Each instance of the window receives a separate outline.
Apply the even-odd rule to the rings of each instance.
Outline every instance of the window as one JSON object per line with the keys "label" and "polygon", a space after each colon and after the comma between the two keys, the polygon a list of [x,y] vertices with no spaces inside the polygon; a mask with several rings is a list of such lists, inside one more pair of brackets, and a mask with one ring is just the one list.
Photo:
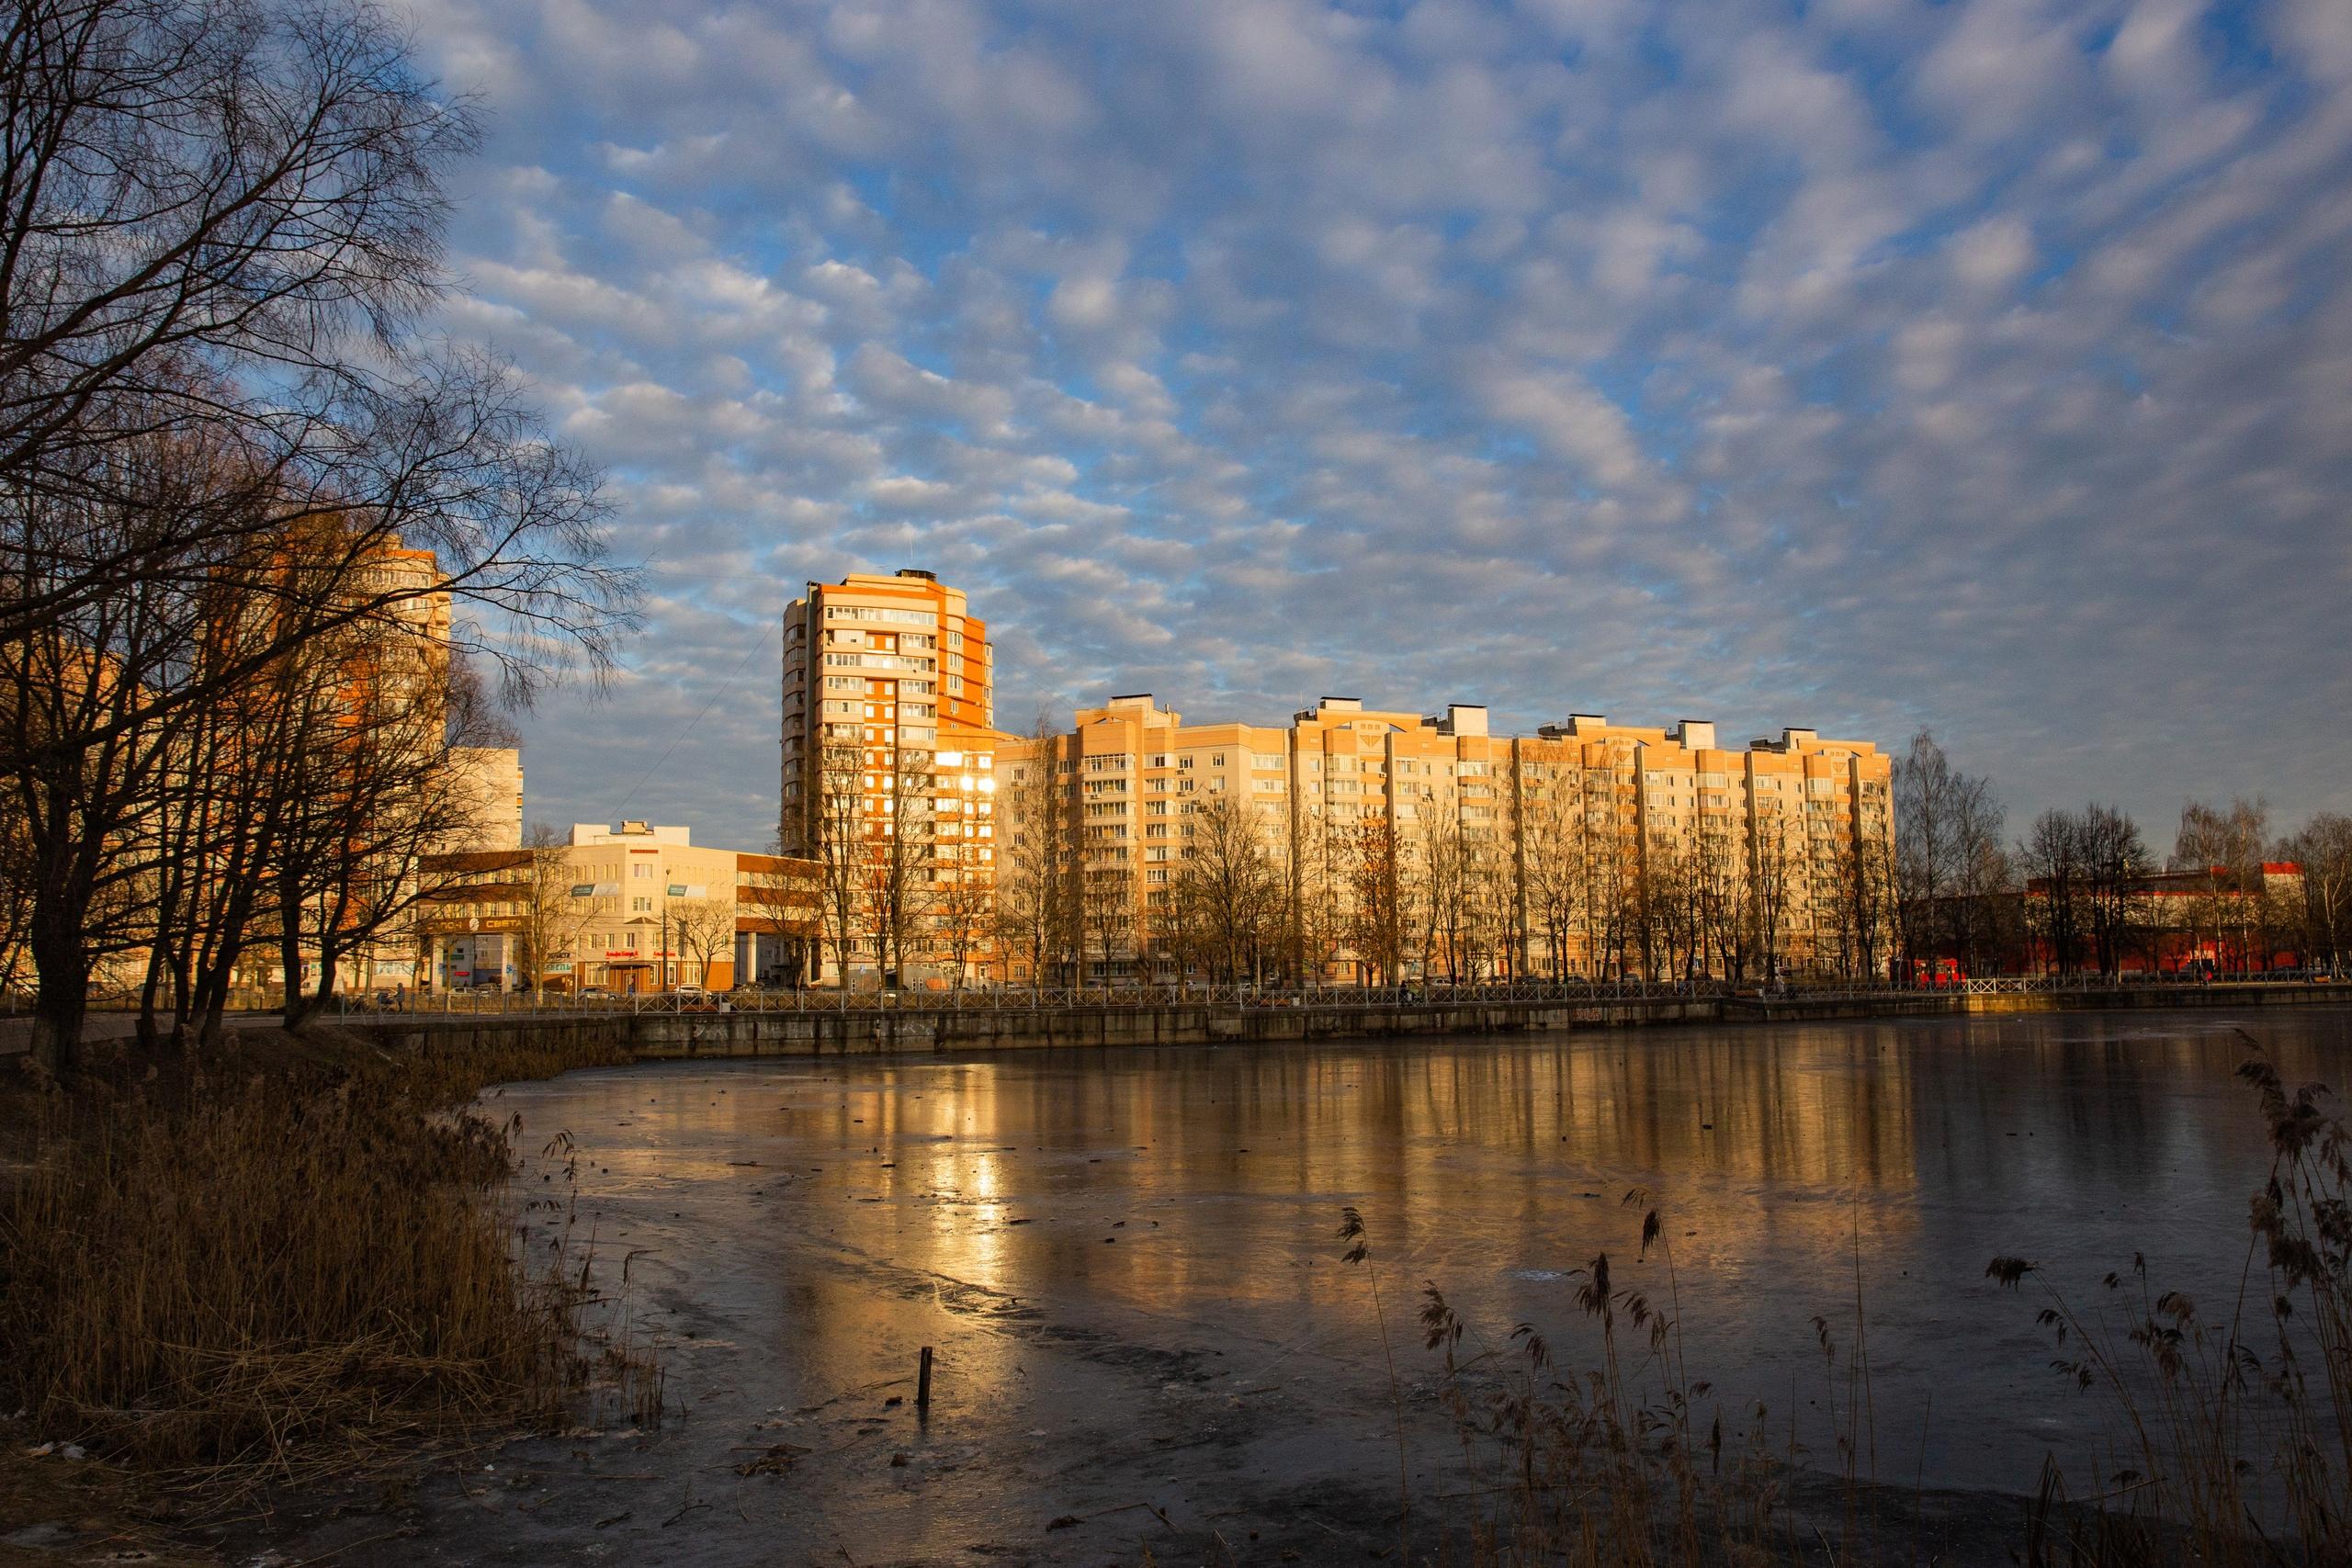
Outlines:
{"label": "window", "polygon": [[652,902],[650,897],[639,896],[631,898],[631,908],[633,913],[647,913],[651,911]]}
{"label": "window", "polygon": [[929,627],[936,624],[932,612],[884,607],[828,604],[825,610],[825,618],[830,621],[876,623]]}

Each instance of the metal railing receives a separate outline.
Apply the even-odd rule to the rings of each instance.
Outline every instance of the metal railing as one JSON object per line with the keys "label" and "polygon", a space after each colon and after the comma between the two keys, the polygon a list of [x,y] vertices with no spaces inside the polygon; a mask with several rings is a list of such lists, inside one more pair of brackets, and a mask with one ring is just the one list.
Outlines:
{"label": "metal railing", "polygon": [[2306,985],[2337,978],[2318,971],[2273,971],[2200,976],[2085,974],[1985,976],[1905,987],[1820,976],[1767,984],[1732,982],[1713,976],[1679,981],[1634,978],[1284,987],[1204,983],[1059,987],[987,986],[955,990],[741,989],[722,993],[622,993],[600,997],[490,992],[408,995],[396,1006],[379,1006],[364,997],[343,998],[343,1015],[354,1019],[561,1015],[580,1017],[650,1014],[999,1013],[1074,1012],[1203,1007],[1221,1009],[1394,1010],[1549,1004],[1657,1003],[1733,998],[1768,1002],[1884,1000],[1939,996],[2048,992],[2078,993],[2162,987],[2189,989],[2222,985]]}

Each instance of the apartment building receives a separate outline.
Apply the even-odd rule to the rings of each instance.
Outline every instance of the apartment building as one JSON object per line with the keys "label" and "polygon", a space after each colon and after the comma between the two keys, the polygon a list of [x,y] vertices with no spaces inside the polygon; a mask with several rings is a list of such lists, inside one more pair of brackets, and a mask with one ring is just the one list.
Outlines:
{"label": "apartment building", "polygon": [[983,619],[970,615],[965,594],[919,569],[887,574],[850,574],[835,584],[812,582],[785,615],[779,837],[785,852],[820,864],[831,933],[821,971],[835,981],[912,986],[988,978],[987,902],[993,875],[995,755],[1001,738],[993,728],[993,654]]}
{"label": "apartment building", "polygon": [[1459,704],[1436,716],[1368,708],[1357,698],[1327,697],[1283,726],[1190,725],[1144,694],[1078,711],[1071,731],[1044,741],[1007,740],[1000,750],[1008,875],[1037,874],[1022,851],[1049,829],[1080,873],[1071,890],[1070,952],[1091,977],[1187,968],[1185,881],[1205,829],[1239,814],[1256,838],[1282,928],[1258,961],[1313,976],[1703,972],[1758,974],[1787,967],[1874,967],[1887,953],[1881,883],[1892,870],[1890,760],[1868,741],[1827,739],[1804,728],[1725,750],[1704,721],[1644,728],[1582,714],[1526,738],[1492,735],[1485,707]]}

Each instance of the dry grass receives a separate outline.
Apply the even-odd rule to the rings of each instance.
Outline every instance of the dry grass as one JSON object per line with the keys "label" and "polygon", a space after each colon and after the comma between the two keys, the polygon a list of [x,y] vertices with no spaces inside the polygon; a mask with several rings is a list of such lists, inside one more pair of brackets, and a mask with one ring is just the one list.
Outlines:
{"label": "dry grass", "polygon": [[[2041,1319],[2058,1348],[2050,1398],[2103,1400],[2101,1436],[2082,1453],[2048,1456],[1998,1554],[2027,1568],[2324,1567],[2352,1562],[2352,1141],[2324,1088],[2289,1089],[2259,1054],[2240,1070],[2259,1099],[2274,1161],[2249,1207],[2250,1245],[2232,1310],[2208,1317],[2186,1295],[2152,1287],[2143,1267],[2108,1276],[2101,1307],[2080,1313],[2025,1258],[1996,1258],[1986,1272],[2002,1285],[2046,1291]],[[1931,1561],[1907,1478],[1878,1475],[1866,1315],[1858,1258],[1850,1310],[1813,1320],[1819,1361],[1812,1448],[1758,1403],[1726,1412],[1684,1361],[1678,1280],[1657,1213],[1637,1190],[1624,1201],[1644,1210],[1638,1248],[1664,1255],[1667,1300],[1616,1287],[1605,1252],[1577,1273],[1578,1321],[1556,1330],[1590,1342],[1574,1371],[1562,1365],[1545,1331],[1521,1322],[1498,1344],[1484,1345],[1432,1283],[1419,1315],[1426,1347],[1444,1359],[1441,1399],[1485,1492],[1405,1542],[1407,1560],[1577,1568],[1686,1568]],[[1369,1255],[1363,1221],[1351,1210],[1342,1232],[1351,1262]],[[1809,1496],[1802,1517],[1789,1499],[1801,1476]]]}
{"label": "dry grass", "polygon": [[2038,1317],[2053,1339],[2052,1369],[2073,1387],[2101,1401],[2108,1416],[2102,1439],[2085,1456],[2046,1461],[2019,1556],[2029,1564],[2118,1565],[2172,1561],[2233,1568],[2278,1563],[2352,1564],[2352,1134],[2324,1086],[2289,1087],[2258,1051],[2238,1071],[2257,1094],[2273,1156],[2266,1182],[2249,1200],[2249,1242],[2234,1299],[2219,1314],[2151,1282],[2143,1258],[2104,1279],[2103,1299],[2082,1310],[2033,1261],[1996,1258],[1986,1273],[2013,1289],[2030,1283],[2046,1298]]}
{"label": "dry grass", "polygon": [[127,1087],[47,1097],[0,1217],[0,1372],[40,1431],[143,1470],[165,1472],[224,1496],[494,1429],[568,1419],[584,1388],[659,1416],[659,1371],[598,1330],[614,1305],[594,1291],[592,1261],[565,1227],[530,1254],[503,1204],[510,1131],[462,1108],[482,1086],[610,1058],[607,1047],[578,1049],[353,1051],[296,1069],[243,1076],[160,1075]]}

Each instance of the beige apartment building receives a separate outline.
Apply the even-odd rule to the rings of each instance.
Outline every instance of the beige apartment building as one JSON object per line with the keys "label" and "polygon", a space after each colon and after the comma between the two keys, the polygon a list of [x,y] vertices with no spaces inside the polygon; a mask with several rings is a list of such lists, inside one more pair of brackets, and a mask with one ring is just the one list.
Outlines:
{"label": "beige apartment building", "polygon": [[531,989],[535,964],[547,989],[643,993],[693,987],[717,991],[774,978],[813,937],[812,868],[804,861],[694,845],[689,828],[628,821],[616,826],[574,824],[565,843],[547,847],[480,851],[440,858],[430,869],[443,885],[428,902],[419,929],[427,990]]}
{"label": "beige apartment building", "polygon": [[[1763,975],[1797,968],[1874,969],[1885,962],[1891,883],[1890,759],[1867,741],[1826,739],[1803,728],[1728,750],[1701,720],[1665,728],[1622,726],[1585,714],[1525,738],[1491,735],[1486,708],[1460,704],[1435,716],[1367,708],[1356,698],[1327,698],[1282,727],[1187,723],[1146,694],[1079,711],[1072,730],[1048,741],[1008,740],[1000,750],[1007,876],[1032,875],[1042,812],[1073,865],[1069,948],[1090,977],[1190,972],[1199,965],[1186,886],[1210,879],[1199,863],[1205,833],[1220,861],[1232,859],[1227,824],[1239,818],[1258,846],[1265,905],[1255,964],[1314,978],[1487,978],[1521,975]],[[1234,898],[1228,868],[1218,865],[1218,898]]]}
{"label": "beige apartment building", "polygon": [[994,872],[993,654],[983,620],[969,614],[965,594],[923,570],[909,569],[891,574],[850,574],[835,584],[810,582],[784,615],[780,840],[784,853],[817,863],[826,931],[819,974],[841,984],[948,985],[989,978],[987,906]]}

